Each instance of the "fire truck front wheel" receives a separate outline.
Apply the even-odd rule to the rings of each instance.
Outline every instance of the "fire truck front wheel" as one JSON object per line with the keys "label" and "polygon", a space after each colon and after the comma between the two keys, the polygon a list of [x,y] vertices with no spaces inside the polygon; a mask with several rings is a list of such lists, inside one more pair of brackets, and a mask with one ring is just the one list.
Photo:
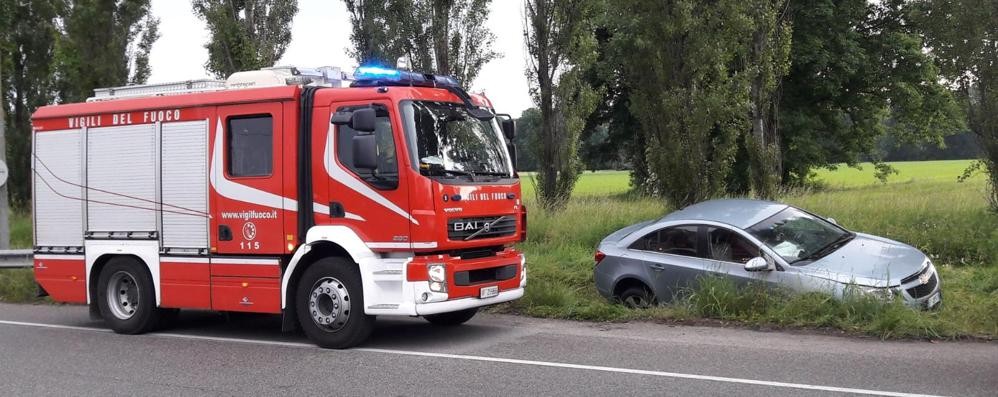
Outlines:
{"label": "fire truck front wheel", "polygon": [[109,260],[99,275],[97,295],[98,306],[104,320],[114,332],[124,334],[138,334],[147,332],[152,330],[158,325],[160,313],[155,304],[155,295],[152,278],[144,265],[134,258],[124,257],[116,257]]}
{"label": "fire truck front wheel", "polygon": [[298,282],[295,303],[297,313],[301,327],[307,336],[320,347],[327,348],[342,349],[358,345],[368,338],[373,329],[375,317],[365,314],[361,277],[355,264],[343,258],[331,257],[318,260],[306,269]]}

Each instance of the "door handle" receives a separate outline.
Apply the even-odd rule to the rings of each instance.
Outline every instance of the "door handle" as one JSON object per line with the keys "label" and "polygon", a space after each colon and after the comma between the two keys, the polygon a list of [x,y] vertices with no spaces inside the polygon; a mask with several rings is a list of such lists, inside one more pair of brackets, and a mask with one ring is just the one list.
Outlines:
{"label": "door handle", "polygon": [[648,266],[652,267],[650,268],[656,271],[661,271],[665,270],[665,267],[662,265],[656,264],[652,264]]}

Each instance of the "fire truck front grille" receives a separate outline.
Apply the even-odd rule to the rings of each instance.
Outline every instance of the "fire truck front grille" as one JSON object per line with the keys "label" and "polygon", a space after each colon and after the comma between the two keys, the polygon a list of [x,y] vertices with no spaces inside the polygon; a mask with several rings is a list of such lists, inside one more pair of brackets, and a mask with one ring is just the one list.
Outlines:
{"label": "fire truck front grille", "polygon": [[511,236],[516,233],[516,217],[511,215],[498,216],[467,218],[453,218],[448,221],[448,238],[451,240],[462,241]]}

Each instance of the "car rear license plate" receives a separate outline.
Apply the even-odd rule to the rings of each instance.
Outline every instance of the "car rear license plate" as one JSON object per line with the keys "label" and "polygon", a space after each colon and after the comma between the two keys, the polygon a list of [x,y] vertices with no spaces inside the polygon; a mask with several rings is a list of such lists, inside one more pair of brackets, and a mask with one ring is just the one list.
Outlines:
{"label": "car rear license plate", "polygon": [[490,286],[488,287],[484,287],[480,289],[480,298],[483,299],[494,297],[498,295],[499,291],[499,286]]}
{"label": "car rear license plate", "polygon": [[938,292],[928,298],[927,302],[927,306],[928,308],[932,308],[939,304],[941,300],[941,294]]}

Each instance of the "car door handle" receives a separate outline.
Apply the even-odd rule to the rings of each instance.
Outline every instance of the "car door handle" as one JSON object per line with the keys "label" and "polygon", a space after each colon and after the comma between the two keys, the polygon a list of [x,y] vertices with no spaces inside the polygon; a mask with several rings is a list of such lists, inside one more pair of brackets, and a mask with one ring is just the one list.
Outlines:
{"label": "car door handle", "polygon": [[665,270],[665,267],[663,265],[655,264],[650,264],[652,265],[648,265],[654,270],[657,271],[661,271]]}

